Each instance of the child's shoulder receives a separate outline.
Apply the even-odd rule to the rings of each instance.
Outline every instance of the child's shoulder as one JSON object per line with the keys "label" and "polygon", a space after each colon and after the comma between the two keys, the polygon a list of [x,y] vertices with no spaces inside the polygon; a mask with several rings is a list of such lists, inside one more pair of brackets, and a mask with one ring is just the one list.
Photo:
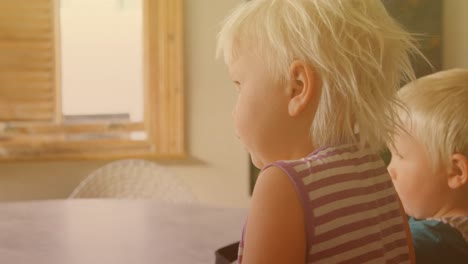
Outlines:
{"label": "child's shoulder", "polygon": [[[306,255],[306,249],[304,229],[304,215],[299,197],[297,195],[295,187],[280,168],[276,167],[272,167],[262,171],[257,179],[251,201],[251,204],[245,229],[246,231],[244,241],[244,251],[249,253],[251,259],[262,259],[266,263],[288,263],[291,259],[295,260],[294,263],[299,263],[304,260],[300,257]],[[284,241],[288,241],[288,247],[284,247]],[[264,252],[272,252],[267,254]],[[250,257],[245,255],[246,258]]]}

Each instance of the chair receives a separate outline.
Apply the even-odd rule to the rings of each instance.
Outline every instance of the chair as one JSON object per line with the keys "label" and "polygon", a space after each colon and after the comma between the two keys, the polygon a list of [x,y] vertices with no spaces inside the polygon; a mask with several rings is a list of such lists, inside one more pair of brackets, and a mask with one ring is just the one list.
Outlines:
{"label": "chair", "polygon": [[166,202],[191,203],[196,201],[195,197],[188,186],[176,175],[164,167],[155,163],[146,160],[134,159],[126,159],[112,162],[98,169],[85,178],[74,190],[68,198],[115,198],[138,199],[157,199]]}

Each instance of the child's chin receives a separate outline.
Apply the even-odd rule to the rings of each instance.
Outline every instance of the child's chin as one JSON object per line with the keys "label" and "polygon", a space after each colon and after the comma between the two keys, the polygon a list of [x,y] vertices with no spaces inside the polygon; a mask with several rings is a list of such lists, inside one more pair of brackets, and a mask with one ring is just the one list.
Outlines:
{"label": "child's chin", "polygon": [[406,212],[408,216],[412,217],[412,218],[420,220],[428,218],[428,217],[422,214],[415,213],[413,212],[407,212],[409,211]]}
{"label": "child's chin", "polygon": [[258,169],[262,169],[263,165],[264,164],[262,164],[257,160],[256,160],[254,156],[250,155],[251,157],[251,161],[254,166]]}

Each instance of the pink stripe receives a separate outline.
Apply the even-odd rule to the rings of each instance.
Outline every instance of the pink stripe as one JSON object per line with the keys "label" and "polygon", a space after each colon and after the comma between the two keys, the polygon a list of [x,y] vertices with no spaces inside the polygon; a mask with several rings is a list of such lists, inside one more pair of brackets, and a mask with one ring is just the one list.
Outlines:
{"label": "pink stripe", "polygon": [[367,202],[362,203],[344,207],[335,210],[315,218],[314,223],[317,226],[328,222],[339,217],[347,216],[355,213],[362,212],[372,209],[377,208],[393,203],[397,201],[397,194],[392,194],[386,197],[382,198],[375,201]]}
{"label": "pink stripe", "polygon": [[331,156],[338,155],[346,153],[355,153],[359,151],[362,151],[355,145],[353,145],[348,147],[340,149],[336,149],[329,151],[332,148],[326,148],[319,151],[312,157],[312,155],[310,155],[306,158],[309,160],[316,160],[326,158]]}
{"label": "pink stripe", "polygon": [[360,264],[366,261],[367,261],[379,258],[384,256],[384,252],[380,249],[381,250],[376,250],[364,253],[365,254],[360,255],[344,261],[338,262],[340,264]]}
{"label": "pink stripe", "polygon": [[[341,264],[350,264],[354,263],[359,264],[365,261],[368,261],[382,256],[386,253],[387,253],[396,248],[407,246],[406,241],[406,239],[401,239],[403,240],[398,240],[391,243],[393,244],[397,244],[398,246],[391,249],[387,248],[387,243],[384,247],[386,248],[385,249],[382,253],[382,250],[375,250],[364,254],[345,261],[339,262]],[[398,263],[405,261],[407,261],[410,259],[409,254],[409,252],[405,253],[403,253],[393,258],[387,260],[385,263],[389,264]]]}
{"label": "pink stripe", "polygon": [[299,160],[295,161],[287,161],[289,162],[283,161],[278,161],[271,164],[274,165],[280,165],[280,167],[285,167],[289,169],[290,167],[291,169],[294,168],[296,166],[307,163],[307,161],[302,160]]}
{"label": "pink stripe", "polygon": [[[331,148],[320,149],[322,150],[315,151],[306,157],[306,158],[295,161],[279,161],[272,163],[275,164],[280,164],[283,166],[292,168],[296,166],[308,163],[315,160],[322,159],[326,158],[345,153],[354,153],[359,151],[359,149],[355,146],[350,146],[350,147],[342,149],[336,149],[324,154],[319,154],[325,152]],[[320,169],[320,165],[313,167],[319,167]],[[315,168],[314,171],[316,171]]]}
{"label": "pink stripe", "polygon": [[410,259],[409,253],[403,253],[393,258],[386,261],[386,264],[396,264],[409,261]]}
{"label": "pink stripe", "polygon": [[[282,160],[272,163],[273,164],[280,164],[286,167],[291,167],[291,168],[296,166],[299,165],[308,163],[308,162],[333,156],[338,154],[349,153],[354,153],[359,151],[358,147],[354,145],[351,146],[346,148],[340,149],[335,149],[331,151],[328,150],[333,149],[333,147],[324,147],[318,148],[306,157],[304,159],[300,159],[296,161],[282,161]],[[268,166],[269,167],[272,165]]]}
{"label": "pink stripe", "polygon": [[[317,164],[314,166],[312,171],[310,168],[299,172],[297,172],[299,178],[307,177],[311,174],[316,173],[330,169],[332,169],[345,166],[354,165],[358,165],[376,161],[381,160],[379,156],[375,155],[371,154],[373,155],[367,155],[359,158],[355,158],[343,160],[339,160],[325,163],[326,164]],[[382,167],[384,167],[384,163],[382,161]]]}
{"label": "pink stripe", "polygon": [[[322,251],[311,254],[311,259],[320,259],[327,258],[340,253],[346,252],[350,250],[362,247],[376,241],[381,241],[385,237],[398,232],[404,232],[404,227],[400,224],[398,224],[382,230],[380,232],[374,233],[369,235],[340,244],[332,248],[327,249]],[[385,247],[382,247],[381,252],[385,251]],[[312,247],[313,249],[313,244]]]}
{"label": "pink stripe", "polygon": [[361,172],[352,172],[334,175],[310,183],[306,186],[307,192],[313,191],[317,189],[331,185],[348,181],[359,180],[366,180],[373,177],[379,177],[384,176],[389,178],[387,169],[383,166],[376,169],[371,169]]}
{"label": "pink stripe", "polygon": [[406,237],[401,239],[393,241],[384,245],[385,250],[387,251],[391,251],[397,248],[404,247],[408,247],[407,241]]}
{"label": "pink stripe", "polygon": [[375,184],[370,186],[360,187],[355,188],[341,191],[325,195],[310,201],[314,204],[319,205],[324,205],[348,198],[369,194],[374,194],[389,188],[393,188],[393,184],[390,179],[384,182]]}
{"label": "pink stripe", "polygon": [[[367,228],[383,221],[392,219],[397,217],[401,217],[400,209],[395,209],[395,210],[376,216],[364,219],[341,226],[321,234],[314,237],[313,242],[316,243],[320,243],[334,238],[339,236],[343,234],[349,233],[354,231]],[[402,223],[400,224],[402,231],[403,229]]]}

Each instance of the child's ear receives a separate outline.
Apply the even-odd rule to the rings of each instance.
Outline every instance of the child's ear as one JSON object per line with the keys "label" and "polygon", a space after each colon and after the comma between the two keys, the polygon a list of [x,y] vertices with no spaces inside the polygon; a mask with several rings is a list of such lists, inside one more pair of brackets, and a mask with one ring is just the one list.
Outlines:
{"label": "child's ear", "polygon": [[288,92],[290,97],[288,107],[288,111],[291,116],[296,116],[300,114],[312,100],[315,88],[315,84],[314,73],[311,66],[303,61],[297,60],[291,64],[289,71],[289,88]]}
{"label": "child's ear", "polygon": [[462,154],[458,153],[457,154],[453,154],[451,159],[452,165],[450,173],[449,172],[448,184],[450,188],[455,189],[459,188],[466,184],[468,181],[468,160],[466,156]]}

